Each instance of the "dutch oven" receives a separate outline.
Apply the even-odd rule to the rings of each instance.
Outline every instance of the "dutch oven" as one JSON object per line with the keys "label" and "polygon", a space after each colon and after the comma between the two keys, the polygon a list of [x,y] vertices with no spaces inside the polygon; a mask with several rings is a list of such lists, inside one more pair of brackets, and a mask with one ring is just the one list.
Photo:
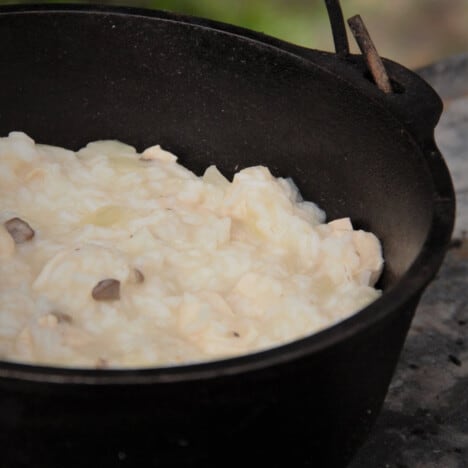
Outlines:
{"label": "dutch oven", "polygon": [[181,163],[198,173],[213,163],[229,176],[241,167],[264,164],[277,176],[293,177],[305,198],[317,202],[332,219],[349,215],[356,227],[373,231],[382,241],[386,266],[378,286],[384,290],[382,297],[355,315],[315,335],[269,350],[235,358],[193,365],[129,370],[95,370],[46,367],[0,362],[0,442],[2,467],[187,466],[344,467],[368,434],[381,407],[420,296],[440,266],[450,238],[454,216],[454,194],[449,174],[432,136],[442,108],[440,98],[420,77],[394,62],[383,60],[394,92],[382,93],[370,77],[362,56],[349,54],[338,9],[331,10],[338,53],[305,49],[249,30],[211,21],[157,11],[100,7],[54,5],[50,6],[9,6],[0,8],[0,135],[16,130],[25,131],[37,141],[77,149],[93,139],[118,139],[142,149],[157,143],[178,155]]}

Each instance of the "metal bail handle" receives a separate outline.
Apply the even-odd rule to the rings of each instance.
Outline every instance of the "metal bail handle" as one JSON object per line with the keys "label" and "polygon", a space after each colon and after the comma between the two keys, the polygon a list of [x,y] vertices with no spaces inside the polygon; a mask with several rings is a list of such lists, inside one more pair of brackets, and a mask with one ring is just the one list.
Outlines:
{"label": "metal bail handle", "polygon": [[339,0],[325,0],[325,1],[332,30],[334,43],[335,47],[335,52],[339,55],[345,56],[349,54],[349,46],[345,24],[342,9]]}
{"label": "metal bail handle", "polygon": [[[366,27],[361,17],[357,15],[348,19],[348,23],[358,45],[363,55],[370,73],[379,89],[387,94],[393,92],[392,86],[383,62],[378,53]],[[349,46],[342,9],[339,0],[325,0],[329,18],[332,30],[336,54],[340,56],[345,56],[349,55]]]}

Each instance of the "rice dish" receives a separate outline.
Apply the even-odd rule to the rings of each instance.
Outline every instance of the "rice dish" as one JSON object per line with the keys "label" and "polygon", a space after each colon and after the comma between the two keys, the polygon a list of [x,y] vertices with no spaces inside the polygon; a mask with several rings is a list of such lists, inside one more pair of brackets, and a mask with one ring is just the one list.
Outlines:
{"label": "rice dish", "polygon": [[156,145],[139,154],[134,148],[116,141],[93,142],[77,152],[36,143],[22,132],[14,132],[0,140],[0,360],[69,367],[116,368],[175,365],[218,359],[266,349],[315,333],[353,314],[377,298],[382,293],[374,287],[383,267],[381,245],[373,234],[354,229],[348,217],[326,223],[324,212],[312,202],[304,201],[291,179],[275,178],[265,166],[240,169],[230,183],[213,165],[200,178],[178,163],[175,156]]}

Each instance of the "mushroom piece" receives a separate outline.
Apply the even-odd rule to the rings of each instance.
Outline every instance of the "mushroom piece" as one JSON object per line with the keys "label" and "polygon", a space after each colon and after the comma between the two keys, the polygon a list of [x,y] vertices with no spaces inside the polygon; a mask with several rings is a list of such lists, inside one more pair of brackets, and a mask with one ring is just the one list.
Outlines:
{"label": "mushroom piece", "polygon": [[59,324],[71,324],[73,318],[69,315],[61,312],[54,311],[42,316],[38,320],[39,326],[46,328],[55,328]]}
{"label": "mushroom piece", "polygon": [[57,319],[58,323],[65,323],[69,324],[73,321],[72,317],[68,314],[62,312],[54,311],[50,313]]}
{"label": "mushroom piece", "polygon": [[113,279],[104,279],[96,284],[92,291],[92,297],[97,301],[111,301],[120,299],[120,281]]}
{"label": "mushroom piece", "polygon": [[15,217],[5,222],[4,225],[7,230],[11,236],[14,240],[16,244],[21,244],[26,242],[30,240],[34,237],[35,233],[29,224],[23,220],[17,217]]}
{"label": "mushroom piece", "polygon": [[139,269],[135,268],[133,268],[130,273],[129,279],[131,283],[138,284],[140,284],[144,282],[145,278],[143,274]]}
{"label": "mushroom piece", "polygon": [[109,362],[105,359],[100,357],[96,360],[95,367],[97,369],[104,369],[108,367],[109,366]]}

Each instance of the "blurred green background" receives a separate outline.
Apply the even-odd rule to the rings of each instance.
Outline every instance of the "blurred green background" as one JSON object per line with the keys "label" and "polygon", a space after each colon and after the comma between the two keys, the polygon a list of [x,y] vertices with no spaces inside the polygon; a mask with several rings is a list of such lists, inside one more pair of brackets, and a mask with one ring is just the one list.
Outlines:
{"label": "blurred green background", "polygon": [[[358,13],[362,16],[381,55],[393,59],[413,69],[456,53],[468,52],[468,0],[391,0],[386,2],[374,0],[342,0],[342,5],[346,19]],[[323,0],[116,0],[85,1],[76,0],[61,3],[97,3],[162,9],[204,17],[239,25],[299,44],[316,49],[333,50],[331,35]],[[25,3],[48,3],[47,0],[12,0],[0,0],[0,4]],[[355,50],[354,40],[349,39]]]}

